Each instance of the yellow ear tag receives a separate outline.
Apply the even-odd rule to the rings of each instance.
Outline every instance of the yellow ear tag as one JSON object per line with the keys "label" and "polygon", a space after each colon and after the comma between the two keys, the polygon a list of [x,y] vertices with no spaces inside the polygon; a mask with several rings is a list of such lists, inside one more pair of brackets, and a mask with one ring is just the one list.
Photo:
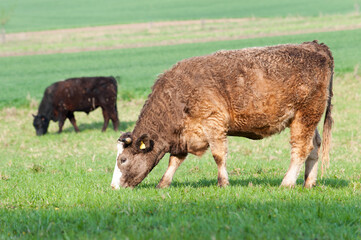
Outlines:
{"label": "yellow ear tag", "polygon": [[143,141],[141,141],[140,148],[141,149],[145,149],[146,147]]}

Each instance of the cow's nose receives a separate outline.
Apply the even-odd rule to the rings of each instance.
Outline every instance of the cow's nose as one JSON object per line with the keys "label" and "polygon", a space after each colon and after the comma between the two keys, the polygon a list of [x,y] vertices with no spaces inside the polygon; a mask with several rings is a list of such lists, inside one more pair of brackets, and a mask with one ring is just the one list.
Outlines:
{"label": "cow's nose", "polygon": [[121,188],[120,187],[119,185],[111,184],[111,186],[113,190],[117,190]]}

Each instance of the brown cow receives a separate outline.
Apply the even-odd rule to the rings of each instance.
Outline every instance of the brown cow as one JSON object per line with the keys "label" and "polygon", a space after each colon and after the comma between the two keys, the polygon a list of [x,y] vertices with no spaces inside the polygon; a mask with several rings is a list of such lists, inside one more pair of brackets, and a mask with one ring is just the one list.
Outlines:
{"label": "brown cow", "polygon": [[222,187],[229,184],[226,168],[227,146],[227,136],[239,136],[257,140],[276,134],[289,127],[291,131],[291,163],[281,185],[291,187],[295,185],[302,165],[305,163],[305,187],[310,188],[316,184],[319,151],[321,140],[317,126],[326,108],[323,136],[323,164],[328,163],[332,121],[331,112],[332,80],[334,63],[329,47],[314,41],[296,45],[292,44],[227,51],[221,51],[207,56],[195,57],[181,61],[160,76],[154,85],[151,93],[142,110],[132,133],[125,133],[119,138],[118,153],[112,183],[112,188],[133,187],[140,183],[158,163],[165,153],[170,153],[169,166],[157,187],[163,188],[170,185],[175,171],[185,159],[188,153],[200,156],[210,147],[213,156],[218,168],[218,185]]}
{"label": "brown cow", "polygon": [[59,120],[59,133],[61,133],[66,118],[69,118],[76,132],[79,132],[74,115],[74,111],[80,111],[88,113],[99,107],[102,108],[104,120],[102,131],[105,131],[108,125],[109,119],[112,119],[114,130],[118,130],[118,126],[119,122],[118,117],[116,99],[117,101],[117,83],[114,77],[84,77],[80,78],[73,78],[62,81],[56,82],[46,88],[43,98],[38,109],[38,114],[34,118],[33,124],[36,130],[36,135],[44,135],[47,131],[50,120],[57,121]]}

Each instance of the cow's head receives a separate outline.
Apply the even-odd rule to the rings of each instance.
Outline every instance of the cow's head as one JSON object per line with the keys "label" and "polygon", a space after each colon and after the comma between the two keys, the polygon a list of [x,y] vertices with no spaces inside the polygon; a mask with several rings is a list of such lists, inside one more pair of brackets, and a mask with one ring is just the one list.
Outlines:
{"label": "cow's head", "polygon": [[118,152],[116,160],[115,168],[111,185],[115,189],[122,187],[134,187],[140,183],[148,174],[165,154],[159,147],[155,141],[156,140],[147,135],[149,134],[144,134],[137,138],[133,137],[131,133],[128,132],[121,135],[118,141]]}
{"label": "cow's head", "polygon": [[47,130],[49,125],[49,121],[50,121],[47,117],[40,115],[33,115],[34,119],[33,121],[33,125],[36,131],[36,133],[38,136],[43,135],[47,133]]}

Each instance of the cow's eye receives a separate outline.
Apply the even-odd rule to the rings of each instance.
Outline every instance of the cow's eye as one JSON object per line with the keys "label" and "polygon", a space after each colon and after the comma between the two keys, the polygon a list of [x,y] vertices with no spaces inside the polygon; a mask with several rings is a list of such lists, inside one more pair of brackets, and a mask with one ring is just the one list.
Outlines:
{"label": "cow's eye", "polygon": [[127,160],[126,158],[121,158],[121,164],[125,163]]}

